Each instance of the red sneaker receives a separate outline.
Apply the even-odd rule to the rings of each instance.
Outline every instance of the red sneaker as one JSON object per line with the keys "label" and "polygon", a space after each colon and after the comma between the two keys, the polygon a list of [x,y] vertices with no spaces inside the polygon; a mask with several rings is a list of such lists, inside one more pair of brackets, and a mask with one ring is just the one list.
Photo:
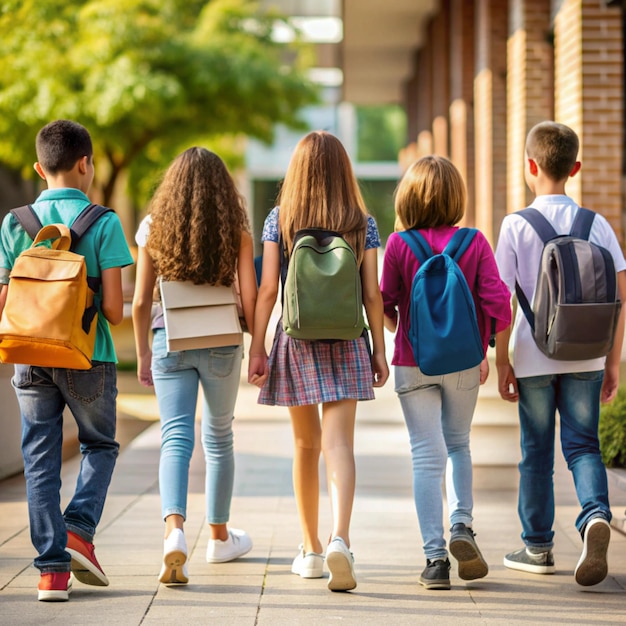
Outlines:
{"label": "red sneaker", "polygon": [[38,587],[38,601],[68,601],[72,585],[70,572],[50,572],[48,573],[41,573],[40,580]]}
{"label": "red sneaker", "polygon": [[71,563],[71,570],[75,577],[81,582],[85,584],[99,586],[108,586],[109,582],[107,577],[103,571],[96,558],[94,545],[88,542],[69,530],[66,550],[69,552],[72,558]]}

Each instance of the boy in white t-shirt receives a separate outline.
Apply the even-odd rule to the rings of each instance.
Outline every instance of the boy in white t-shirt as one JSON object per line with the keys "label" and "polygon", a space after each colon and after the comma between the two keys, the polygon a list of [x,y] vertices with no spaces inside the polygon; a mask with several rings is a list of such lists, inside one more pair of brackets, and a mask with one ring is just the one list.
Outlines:
{"label": "boy in white t-shirt", "polygon": [[[504,565],[509,568],[539,574],[549,574],[555,571],[553,553],[554,490],[553,483],[555,416],[559,411],[561,447],[575,483],[578,498],[582,508],[575,525],[583,538],[583,550],[575,571],[576,582],[585,586],[595,585],[606,577],[608,570],[606,555],[609,546],[611,512],[609,507],[606,471],[601,458],[598,437],[600,402],[609,402],[615,397],[619,382],[619,370],[624,330],[624,308],[620,315],[613,348],[606,358],[578,361],[561,361],[547,358],[535,344],[530,326],[519,306],[513,328],[514,341],[513,368],[509,360],[510,328],[497,335],[496,354],[499,392],[503,399],[519,403],[522,457],[519,467],[520,475],[518,510],[525,547],[505,556]],[[580,170],[578,137],[573,130],[559,123],[548,121],[536,125],[529,132],[526,143],[525,181],[536,197],[531,205],[545,216],[559,234],[568,234],[579,207],[565,192],[566,181]],[[535,290],[543,243],[530,224],[516,213],[504,217],[495,254],[501,277],[513,293],[517,281],[530,302]],[[608,250],[614,259],[621,301],[626,299],[626,261],[612,228],[603,216],[595,215],[589,239]]]}

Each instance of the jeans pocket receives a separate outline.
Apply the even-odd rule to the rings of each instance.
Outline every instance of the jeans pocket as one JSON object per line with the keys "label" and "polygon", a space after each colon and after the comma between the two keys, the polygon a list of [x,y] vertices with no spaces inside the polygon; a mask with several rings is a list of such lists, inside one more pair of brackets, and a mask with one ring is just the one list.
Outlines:
{"label": "jeans pocket", "polygon": [[237,348],[229,347],[209,349],[208,362],[208,373],[217,378],[225,378],[231,375],[236,362],[241,358],[241,347],[235,347]]}
{"label": "jeans pocket", "polygon": [[480,380],[480,370],[478,365],[476,367],[458,372],[457,388],[460,390],[469,391],[474,389],[479,386]]}
{"label": "jeans pocket", "polygon": [[68,394],[72,397],[86,404],[92,403],[103,395],[105,384],[105,364],[98,364],[87,370],[79,370],[71,369],[65,370],[67,381]]}

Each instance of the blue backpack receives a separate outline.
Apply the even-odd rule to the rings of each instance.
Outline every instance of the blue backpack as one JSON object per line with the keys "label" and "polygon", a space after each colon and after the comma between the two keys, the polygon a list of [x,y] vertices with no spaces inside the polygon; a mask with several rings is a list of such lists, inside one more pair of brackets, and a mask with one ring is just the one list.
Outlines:
{"label": "blue backpack", "polygon": [[409,336],[415,360],[421,371],[428,375],[435,376],[472,368],[479,364],[484,358],[484,351],[473,298],[464,275],[457,263],[470,244],[478,230],[471,228],[460,228],[454,235],[440,254],[434,254],[424,237],[415,229],[398,233],[421,264],[412,280],[409,317]]}

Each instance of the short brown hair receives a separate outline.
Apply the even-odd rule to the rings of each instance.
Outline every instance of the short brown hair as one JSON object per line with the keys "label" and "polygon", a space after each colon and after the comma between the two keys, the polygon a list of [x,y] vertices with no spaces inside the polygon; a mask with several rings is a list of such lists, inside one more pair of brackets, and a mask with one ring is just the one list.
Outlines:
{"label": "short brown hair", "polygon": [[92,141],[89,133],[86,128],[74,121],[61,119],[49,123],[38,132],[36,139],[36,149],[38,161],[43,169],[50,174],[55,175],[65,171],[70,171],[75,165],[77,161],[86,156],[91,159],[93,154]]}
{"label": "short brown hair", "polygon": [[579,149],[579,140],[577,134],[568,126],[552,121],[545,121],[536,125],[529,131],[526,142],[526,151],[527,157],[533,159],[542,171],[551,179],[557,182],[564,180],[568,177],[576,163]]}
{"label": "short brown hair", "polygon": [[396,224],[398,228],[404,229],[436,227],[442,225],[453,225],[460,221],[464,214],[466,203],[466,188],[461,174],[451,161],[444,157],[433,155],[421,158],[412,164],[404,175],[395,192],[395,200]]}

